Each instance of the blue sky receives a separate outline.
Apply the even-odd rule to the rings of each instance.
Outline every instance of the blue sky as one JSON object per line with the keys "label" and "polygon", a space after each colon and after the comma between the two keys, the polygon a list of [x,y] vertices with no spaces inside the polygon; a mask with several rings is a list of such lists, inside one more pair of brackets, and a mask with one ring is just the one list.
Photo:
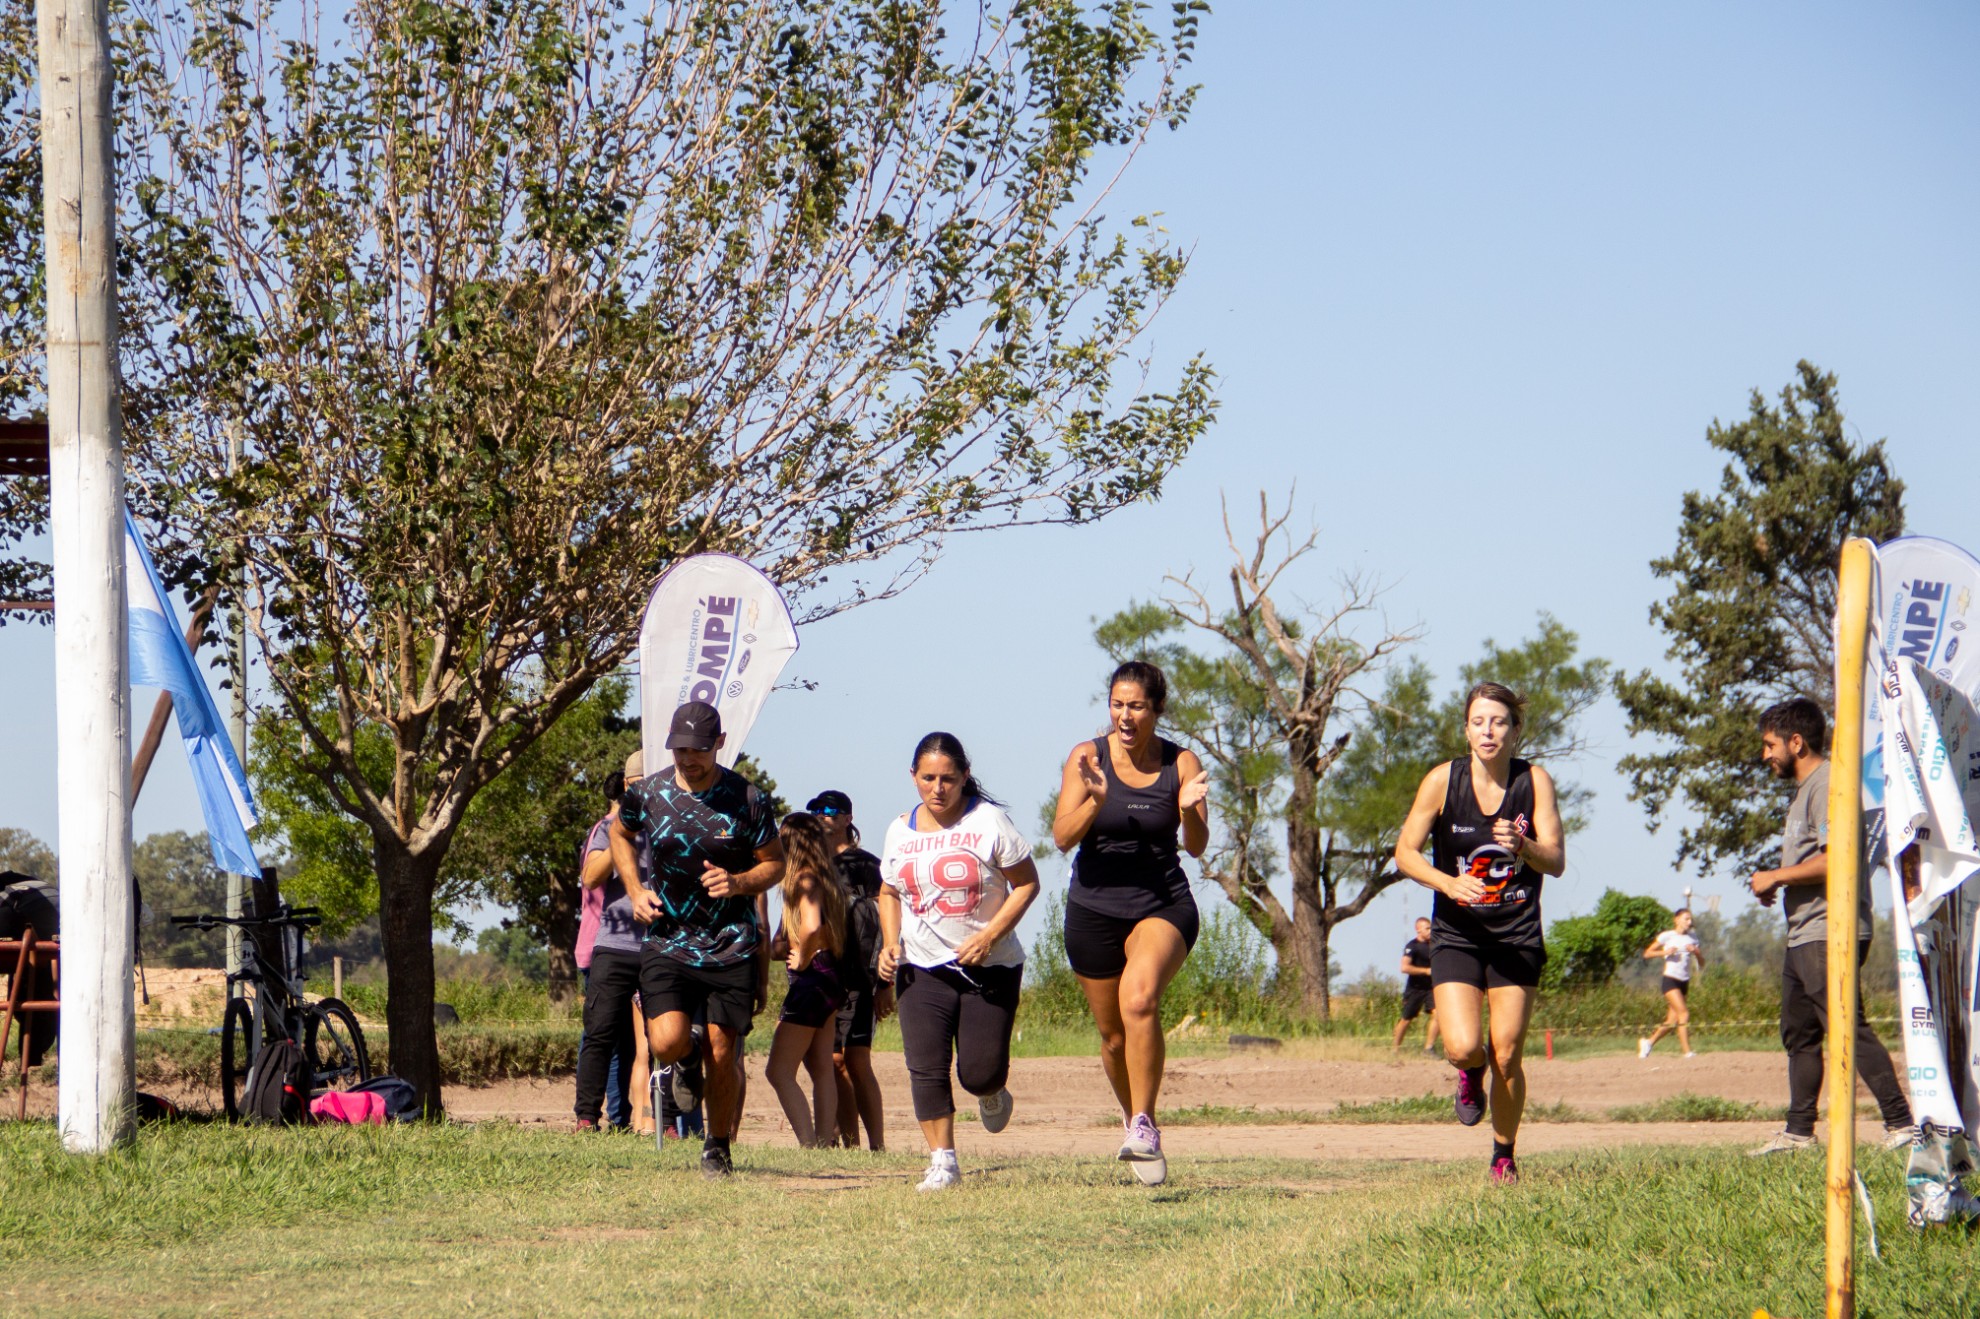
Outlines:
{"label": "blue sky", "polygon": [[[1107,209],[1121,219],[1151,211],[1196,251],[1189,277],[1148,338],[1160,373],[1201,349],[1221,372],[1222,416],[1156,503],[1081,530],[1046,528],[963,538],[911,593],[807,628],[787,674],[819,685],[774,696],[749,744],[794,799],[829,785],[850,791],[871,837],[912,800],[904,762],[918,736],[936,726],[955,731],[1027,829],[1070,744],[1097,728],[1104,662],[1090,643],[1091,619],[1161,590],[1165,573],[1223,574],[1219,496],[1248,511],[1262,488],[1322,535],[1296,591],[1324,604],[1345,570],[1380,576],[1391,621],[1425,627],[1418,651],[1444,681],[1489,638],[1519,639],[1544,608],[1580,632],[1586,650],[1631,669],[1664,664],[1646,610],[1662,594],[1647,562],[1672,547],[1682,493],[1714,484],[1721,464],[1702,438],[1709,422],[1743,415],[1749,390],[1778,391],[1803,356],[1839,374],[1846,413],[1864,440],[1885,438],[1909,489],[1911,526],[1980,549],[1970,490],[1980,469],[1970,386],[1980,349],[1980,10],[1961,5],[1355,6],[1228,0],[1205,22],[1193,76],[1205,86],[1192,123],[1153,142]],[[1588,910],[1606,886],[1673,898],[1687,881],[1743,909],[1731,879],[1690,880],[1673,868],[1674,833],[1650,835],[1612,765],[1630,747],[1612,701],[1591,719],[1596,751],[1569,774],[1597,790],[1591,826],[1571,841],[1568,874],[1546,890],[1550,918]],[[46,630],[0,628],[0,679],[11,693],[0,822],[54,837],[52,665]],[[1401,885],[1337,935],[1344,970],[1392,966],[1423,892]],[[200,827],[182,758],[163,754],[137,811],[136,832]]]}

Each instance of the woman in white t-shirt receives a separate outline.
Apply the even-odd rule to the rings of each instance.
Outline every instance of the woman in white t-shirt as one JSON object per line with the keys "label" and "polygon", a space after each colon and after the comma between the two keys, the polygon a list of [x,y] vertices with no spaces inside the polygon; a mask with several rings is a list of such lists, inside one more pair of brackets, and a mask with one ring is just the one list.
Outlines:
{"label": "woman in white t-shirt", "polygon": [[921,805],[889,825],[881,863],[879,977],[893,983],[914,1107],[931,1153],[930,1165],[917,1190],[953,1188],[960,1180],[955,1151],[951,1056],[964,1089],[977,1097],[982,1128],[995,1134],[1007,1125],[1014,1105],[1005,1083],[1025,955],[1014,930],[1039,891],[1029,843],[975,778],[961,743],[948,733],[934,732],[919,741],[911,767]]}
{"label": "woman in white t-shirt", "polygon": [[1648,1058],[1656,1042],[1671,1031],[1677,1032],[1684,1058],[1695,1057],[1689,1039],[1688,988],[1694,973],[1704,965],[1699,942],[1692,932],[1694,918],[1689,909],[1678,909],[1674,914],[1674,928],[1659,935],[1643,954],[1646,960],[1664,959],[1661,987],[1668,1006],[1666,1018],[1650,1036],[1639,1038],[1639,1057]]}

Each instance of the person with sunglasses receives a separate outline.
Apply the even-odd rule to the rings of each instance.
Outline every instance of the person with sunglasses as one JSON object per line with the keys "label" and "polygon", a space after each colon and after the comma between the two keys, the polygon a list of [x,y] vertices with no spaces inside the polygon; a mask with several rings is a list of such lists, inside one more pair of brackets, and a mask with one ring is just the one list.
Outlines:
{"label": "person with sunglasses", "polygon": [[966,752],[954,735],[935,731],[919,741],[910,768],[921,804],[889,825],[883,851],[879,977],[895,986],[914,1109],[930,1151],[930,1164],[917,1190],[938,1192],[960,1183],[955,1146],[951,1060],[964,1089],[978,1098],[980,1124],[989,1134],[1003,1131],[1014,1111],[1008,1081],[1011,1041],[1025,958],[1015,929],[1040,889],[1029,842],[974,776]]}

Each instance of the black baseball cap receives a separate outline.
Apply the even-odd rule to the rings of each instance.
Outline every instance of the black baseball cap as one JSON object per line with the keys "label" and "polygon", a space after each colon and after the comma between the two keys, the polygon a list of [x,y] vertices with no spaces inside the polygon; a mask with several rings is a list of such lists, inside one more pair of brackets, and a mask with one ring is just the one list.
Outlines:
{"label": "black baseball cap", "polygon": [[688,749],[702,751],[713,749],[722,733],[719,711],[705,702],[691,701],[678,707],[672,717],[669,734],[665,743],[667,749]]}
{"label": "black baseball cap", "polygon": [[852,814],[852,804],[848,795],[838,790],[825,790],[816,795],[806,803],[805,810],[811,813],[829,811],[848,816]]}

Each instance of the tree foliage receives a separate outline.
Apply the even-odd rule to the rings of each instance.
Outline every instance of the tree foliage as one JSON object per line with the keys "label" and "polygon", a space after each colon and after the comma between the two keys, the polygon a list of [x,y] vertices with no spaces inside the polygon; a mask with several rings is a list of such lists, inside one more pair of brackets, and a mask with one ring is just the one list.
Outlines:
{"label": "tree foliage", "polygon": [[1646,671],[1618,677],[1615,690],[1628,716],[1630,735],[1659,740],[1664,749],[1627,755],[1618,763],[1654,827],[1676,808],[1685,813],[1677,857],[1704,874],[1721,865],[1744,871],[1758,866],[1779,837],[1780,793],[1758,760],[1757,716],[1770,704],[1800,695],[1833,709],[1833,626],[1841,545],[1852,536],[1883,542],[1904,532],[1903,484],[1890,468],[1882,440],[1862,446],[1849,438],[1834,377],[1805,361],[1774,405],[1755,390],[1743,421],[1710,425],[1706,440],[1729,457],[1716,493],[1684,495],[1676,549],[1650,566],[1673,590],[1649,612],[1670,643],[1665,656],[1679,667],[1675,681]]}
{"label": "tree foliage", "polygon": [[0,870],[9,870],[53,883],[58,882],[58,863],[53,851],[28,830],[10,827],[0,828]]}
{"label": "tree foliage", "polygon": [[1671,910],[1656,898],[1626,895],[1612,889],[1604,892],[1592,914],[1555,920],[1547,931],[1548,958],[1541,982],[1545,990],[1605,984],[1648,947],[1653,940],[1670,927]]}
{"label": "tree foliage", "polygon": [[[117,11],[123,410],[131,497],[174,584],[221,584],[223,606],[241,611],[322,792],[368,836],[380,890],[395,1066],[439,1108],[438,1055],[431,1033],[431,912],[447,898],[446,855],[473,801],[632,650],[647,589],[666,564],[702,550],[738,553],[770,574],[810,620],[901,588],[959,531],[1040,521],[1083,522],[1152,495],[1212,418],[1211,371],[1190,359],[1165,389],[1120,366],[1185,269],[1185,254],[1144,217],[1117,227],[1098,206],[1115,174],[1158,128],[1179,126],[1194,98],[1182,80],[1203,5],[1186,2],[1158,29],[1142,4],[1028,0],[974,6],[891,0],[462,0],[362,0],[337,13],[290,1],[141,0]],[[0,329],[5,401],[33,407],[40,370],[39,215],[7,199]],[[9,0],[2,170],[26,179],[34,150],[25,0]],[[886,559],[886,576],[849,580],[835,570]]]}
{"label": "tree foliage", "polygon": [[[1356,638],[1352,626],[1377,605],[1378,591],[1364,580],[1348,579],[1337,609],[1288,613],[1276,602],[1287,573],[1315,544],[1281,540],[1286,516],[1272,516],[1261,499],[1259,537],[1245,550],[1232,541],[1231,605],[1225,610],[1187,579],[1170,579],[1179,592],[1164,602],[1134,604],[1096,626],[1095,641],[1115,661],[1143,657],[1161,664],[1171,680],[1167,726],[1201,754],[1212,775],[1215,830],[1203,869],[1277,953],[1280,984],[1324,1020],[1331,1009],[1332,932],[1401,878],[1391,862],[1395,838],[1423,775],[1440,760],[1462,753],[1462,693],[1483,676],[1512,684],[1530,700],[1521,754],[1559,764],[1583,751],[1578,721],[1606,690],[1609,665],[1600,659],[1577,661],[1578,638],[1544,613],[1535,637],[1509,648],[1488,641],[1479,660],[1461,669],[1461,686],[1440,701],[1433,695],[1434,677],[1422,661],[1392,662],[1416,634],[1384,627],[1373,641]],[[1586,801],[1585,791],[1562,784],[1564,804]],[[1192,631],[1212,641],[1203,651],[1181,639]]]}

